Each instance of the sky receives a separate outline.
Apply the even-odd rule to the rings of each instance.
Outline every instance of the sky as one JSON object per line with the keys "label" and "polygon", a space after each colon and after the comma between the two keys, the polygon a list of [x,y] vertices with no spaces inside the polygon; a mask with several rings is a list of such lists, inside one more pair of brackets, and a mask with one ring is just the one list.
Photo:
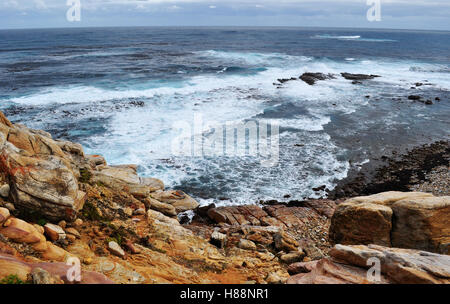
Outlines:
{"label": "sky", "polygon": [[[0,29],[23,28],[82,27],[105,26],[295,26],[328,27],[380,28],[409,29],[450,30],[450,0],[286,0],[149,0],[0,0]],[[380,1],[381,21],[368,21],[367,12],[373,6],[367,3]],[[77,17],[78,10],[76,4],[80,2],[80,20],[68,21],[67,12],[72,6],[71,16]]]}

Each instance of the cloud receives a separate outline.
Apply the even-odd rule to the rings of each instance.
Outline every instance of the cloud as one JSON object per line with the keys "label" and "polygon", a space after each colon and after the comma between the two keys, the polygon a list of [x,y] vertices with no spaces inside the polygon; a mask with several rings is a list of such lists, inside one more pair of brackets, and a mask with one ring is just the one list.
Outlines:
{"label": "cloud", "polygon": [[[414,28],[423,27],[427,28],[436,23],[438,28],[450,30],[450,0],[381,0],[383,22],[368,23],[365,17],[368,7],[365,0],[80,0],[83,17],[83,22],[69,25],[87,26],[116,25],[115,20],[121,25],[269,25],[306,26],[310,25],[333,26],[347,26],[362,27],[367,26],[390,27],[406,27]],[[65,0],[0,0],[0,28],[5,28],[19,26],[40,26],[44,27],[61,26],[66,26],[64,17],[68,7]],[[31,22],[31,15],[36,19]],[[389,24],[383,20],[390,20]]]}

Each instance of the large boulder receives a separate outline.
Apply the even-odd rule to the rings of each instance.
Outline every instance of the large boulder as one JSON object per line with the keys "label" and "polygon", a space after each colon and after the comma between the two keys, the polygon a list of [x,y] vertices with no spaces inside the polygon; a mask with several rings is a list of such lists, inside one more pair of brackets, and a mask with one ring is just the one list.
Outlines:
{"label": "large boulder", "polygon": [[370,244],[370,243],[390,246],[390,232],[392,228],[392,209],[386,206],[369,203],[361,203],[355,204],[348,202],[339,205],[336,210],[332,218],[330,230],[330,237],[335,243],[344,244]]}
{"label": "large boulder", "polygon": [[392,234],[392,244],[394,247],[407,248],[413,248],[446,254],[450,254],[450,196],[445,197],[431,197],[421,198],[413,200],[409,199],[402,200],[396,203],[392,207],[395,215],[395,219]]}
{"label": "large boulder", "polygon": [[450,197],[435,197],[431,194],[416,192],[405,193],[401,192],[386,192],[374,195],[354,198],[348,200],[338,206],[332,218],[329,235],[332,242],[336,244],[368,244],[425,250],[433,252],[448,254],[450,245]]}
{"label": "large boulder", "polygon": [[[74,160],[71,154],[60,147],[60,143],[52,139],[48,133],[42,131],[30,129],[18,124],[14,125],[10,122],[0,112],[0,170],[4,175],[10,186],[9,197],[17,208],[29,212],[36,212],[50,219],[55,220],[63,219],[72,220],[76,217],[77,212],[82,208],[85,200],[85,193],[79,190],[77,177],[78,173],[73,166]],[[67,145],[62,144],[63,148],[68,149]]]}
{"label": "large boulder", "polygon": [[165,189],[162,181],[154,178],[148,178],[140,177],[137,173],[137,167],[133,165],[123,165],[121,166],[97,166],[96,170],[92,171],[92,176],[89,180],[95,183],[99,183],[111,188],[128,192],[134,196],[140,198],[145,198],[152,192]]}
{"label": "large boulder", "polygon": [[[358,284],[365,284],[369,283],[376,284],[390,283],[401,284],[450,284],[450,256],[415,250],[407,249],[390,248],[374,245],[358,245],[354,246],[336,245],[330,252],[331,259],[325,258],[319,261],[312,263],[305,263],[293,265],[290,269],[300,273],[291,277],[288,281],[289,284],[345,284],[349,283]],[[375,272],[369,271],[379,264],[379,276],[373,275]]]}
{"label": "large boulder", "polygon": [[[31,274],[35,274],[38,269],[44,270],[52,276],[54,276],[66,283],[71,283],[70,279],[67,276],[72,273],[70,270],[72,266],[65,264],[67,263],[58,262],[54,263],[46,262],[31,263],[10,255],[0,253],[0,279],[12,274],[14,274],[23,281],[27,281]],[[106,277],[106,276],[100,273],[89,271],[81,270],[81,279],[80,283],[85,284],[113,284],[114,282]]]}
{"label": "large boulder", "polygon": [[167,191],[158,191],[151,194],[152,198],[164,203],[172,205],[175,209],[177,213],[196,209],[199,205],[199,203],[191,197],[182,191],[178,190],[171,190]]}

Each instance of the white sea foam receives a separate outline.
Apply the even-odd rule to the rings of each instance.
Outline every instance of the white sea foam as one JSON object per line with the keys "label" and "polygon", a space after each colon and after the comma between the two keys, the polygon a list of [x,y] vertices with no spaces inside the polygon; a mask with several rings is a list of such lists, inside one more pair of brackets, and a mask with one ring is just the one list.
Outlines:
{"label": "white sea foam", "polygon": [[[113,89],[88,86],[53,87],[34,94],[7,100],[21,105],[78,104],[113,104],[119,101],[137,99],[145,102],[143,107],[120,109],[97,115],[108,115],[106,132],[86,139],[86,153],[102,153],[110,164],[135,163],[140,166],[141,174],[161,178],[168,186],[187,185],[194,188],[202,186],[222,190],[232,200],[223,200],[218,204],[233,204],[252,203],[259,199],[279,199],[286,194],[296,194],[292,199],[321,196],[310,188],[326,185],[330,190],[334,187],[336,180],[345,177],[349,168],[349,163],[338,159],[343,149],[334,145],[324,130],[334,114],[351,113],[368,104],[364,96],[371,87],[357,86],[338,75],[342,72],[377,74],[383,76],[370,82],[405,87],[425,79],[439,88],[450,88],[450,80],[447,72],[437,72],[445,67],[416,62],[369,59],[354,59],[341,62],[275,53],[271,54],[205,51],[195,55],[219,58],[229,67],[243,62],[267,69],[247,75],[234,75],[230,73],[220,73],[191,77],[160,86],[154,83],[132,88]],[[192,157],[176,157],[170,153],[172,139],[178,134],[172,127],[175,122],[182,120],[192,123],[194,113],[201,113],[206,120],[221,123],[229,121],[236,123],[250,119],[264,119],[266,109],[281,107],[286,102],[305,109],[304,114],[269,118],[283,128],[294,129],[280,134],[280,166],[272,169],[260,167],[258,159],[249,157],[240,158],[214,157],[210,158]],[[279,78],[299,77],[303,72],[318,72],[335,74],[336,78],[317,82],[311,86],[300,80],[286,82],[278,88],[273,84]],[[379,95],[379,86],[370,93]],[[212,201],[207,198],[204,203]]]}

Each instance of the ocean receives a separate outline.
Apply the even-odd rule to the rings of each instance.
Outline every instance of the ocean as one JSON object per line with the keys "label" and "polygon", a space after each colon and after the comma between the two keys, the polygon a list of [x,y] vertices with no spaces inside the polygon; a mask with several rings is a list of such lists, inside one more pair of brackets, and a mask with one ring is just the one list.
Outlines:
{"label": "ocean", "polygon": [[[104,155],[109,164],[137,164],[141,176],[158,177],[169,187],[184,190],[203,204],[214,202],[219,205],[236,204],[252,204],[262,200],[288,201],[323,197],[354,167],[359,167],[370,160],[403,148],[450,138],[450,32],[308,28],[186,28],[141,27],[137,28],[85,28],[0,31],[0,109],[14,122],[50,132],[54,137],[82,143],[87,153]],[[180,133],[174,126],[180,121],[193,122],[195,114],[218,124],[268,121],[279,125],[279,153],[277,165],[262,166],[258,156],[196,155],[175,155],[171,152],[172,142]],[[298,77],[305,72],[318,72],[335,75],[334,79],[319,81],[312,86],[298,79],[281,84],[276,79]],[[382,76],[355,84],[339,75],[343,72],[373,74]],[[432,101],[432,105],[407,99],[409,95],[419,95]]]}

